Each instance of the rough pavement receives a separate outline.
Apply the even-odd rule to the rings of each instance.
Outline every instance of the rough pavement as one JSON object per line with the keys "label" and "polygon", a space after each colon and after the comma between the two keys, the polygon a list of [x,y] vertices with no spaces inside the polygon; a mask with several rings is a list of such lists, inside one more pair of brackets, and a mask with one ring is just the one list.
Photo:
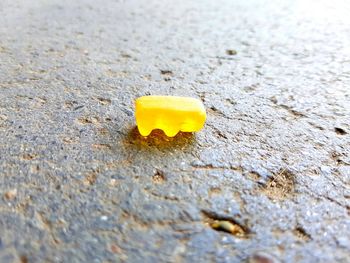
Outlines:
{"label": "rough pavement", "polygon": [[[263,256],[272,262],[350,262],[350,5],[345,1],[184,1],[133,0],[129,1],[57,0],[1,0],[0,8],[0,262],[228,262],[261,261]],[[146,139],[139,136],[134,126],[133,99],[147,94],[187,95],[203,99],[209,117],[204,130],[196,134],[180,134],[170,140],[158,131]],[[223,220],[240,230],[240,236],[213,229],[214,220]]]}

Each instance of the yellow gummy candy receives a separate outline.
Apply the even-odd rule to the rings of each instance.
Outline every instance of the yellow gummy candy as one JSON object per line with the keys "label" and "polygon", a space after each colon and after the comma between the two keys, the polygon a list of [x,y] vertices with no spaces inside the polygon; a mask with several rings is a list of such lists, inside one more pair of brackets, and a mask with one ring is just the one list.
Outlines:
{"label": "yellow gummy candy", "polygon": [[155,129],[162,129],[166,135],[173,138],[179,131],[186,132],[192,132],[199,131],[204,125],[206,118],[206,112],[203,103],[197,99],[188,97],[166,96],[143,96],[135,100],[136,112],[136,121],[139,131],[142,136],[147,136]]}

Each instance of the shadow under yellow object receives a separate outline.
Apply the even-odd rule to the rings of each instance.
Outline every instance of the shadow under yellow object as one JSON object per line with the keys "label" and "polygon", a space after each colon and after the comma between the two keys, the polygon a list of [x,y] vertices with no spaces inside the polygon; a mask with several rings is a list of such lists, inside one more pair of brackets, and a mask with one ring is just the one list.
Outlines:
{"label": "shadow under yellow object", "polygon": [[136,121],[139,132],[143,136],[147,136],[155,129],[162,129],[166,135],[173,138],[179,131],[186,132],[192,132],[199,131],[204,125],[206,118],[206,112],[203,103],[197,99],[188,97],[168,96],[143,96],[135,100],[136,112]]}

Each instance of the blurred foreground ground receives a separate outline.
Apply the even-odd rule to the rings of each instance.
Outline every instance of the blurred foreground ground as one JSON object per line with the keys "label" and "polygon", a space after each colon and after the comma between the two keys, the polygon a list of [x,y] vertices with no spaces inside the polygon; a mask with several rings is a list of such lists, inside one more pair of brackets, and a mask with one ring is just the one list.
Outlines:
{"label": "blurred foreground ground", "polygon": [[[0,8],[0,262],[243,262],[262,252],[271,260],[287,262],[350,262],[350,5],[345,1],[148,1],[53,0],[49,1],[1,0]],[[188,95],[202,99],[207,109],[208,119],[204,130],[196,134],[180,134],[170,140],[157,131],[148,139],[140,137],[134,127],[133,101],[136,97],[148,94]],[[217,231],[210,226],[215,220],[229,221],[244,232],[238,235]]]}

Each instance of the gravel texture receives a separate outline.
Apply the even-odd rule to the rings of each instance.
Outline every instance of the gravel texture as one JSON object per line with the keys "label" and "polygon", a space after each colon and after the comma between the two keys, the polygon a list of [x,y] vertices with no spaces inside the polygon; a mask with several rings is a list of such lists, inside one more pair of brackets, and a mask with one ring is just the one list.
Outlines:
{"label": "gravel texture", "polygon": [[[0,262],[153,262],[350,262],[350,4],[346,1],[306,1],[230,0],[208,1],[132,0],[128,1],[56,0],[0,0]],[[148,94],[186,95],[202,99],[207,109],[208,118],[205,128],[196,134],[182,133],[169,139],[157,130],[148,138],[141,137],[135,128],[133,104],[135,98]]]}

